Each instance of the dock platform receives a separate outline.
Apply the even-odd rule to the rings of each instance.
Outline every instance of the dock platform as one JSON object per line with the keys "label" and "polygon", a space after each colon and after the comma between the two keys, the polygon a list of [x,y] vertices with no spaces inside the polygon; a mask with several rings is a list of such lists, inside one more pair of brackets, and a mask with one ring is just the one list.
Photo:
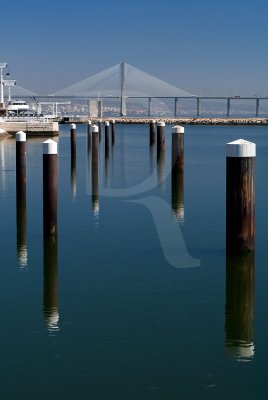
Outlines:
{"label": "dock platform", "polygon": [[59,126],[58,122],[43,120],[33,120],[33,119],[25,121],[7,121],[3,119],[0,119],[0,129],[10,135],[15,135],[19,131],[24,131],[27,136],[58,136],[59,132]]}

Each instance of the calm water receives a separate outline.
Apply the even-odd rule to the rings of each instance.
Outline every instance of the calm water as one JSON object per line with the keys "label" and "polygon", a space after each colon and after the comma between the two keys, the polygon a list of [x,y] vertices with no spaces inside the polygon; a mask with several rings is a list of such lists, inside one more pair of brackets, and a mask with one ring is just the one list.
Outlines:
{"label": "calm water", "polygon": [[[185,175],[179,177],[179,186],[172,189],[170,171],[171,127],[166,125],[166,153],[157,161],[155,146],[150,152],[148,126],[117,126],[115,143],[105,157],[103,128],[99,158],[99,187],[97,192],[92,173],[85,126],[77,126],[77,161],[71,164],[69,126],[62,126],[58,140],[59,158],[58,240],[44,245],[42,231],[42,139],[29,139],[27,150],[27,212],[24,204],[16,215],[15,168],[15,139],[0,140],[0,206],[1,262],[0,279],[1,331],[0,392],[3,399],[216,399],[266,399],[268,395],[266,364],[268,355],[267,340],[268,280],[266,251],[268,236],[268,182],[268,127],[185,127]],[[257,144],[256,196],[256,259],[249,259],[236,268],[226,264],[225,249],[225,143],[242,137]],[[239,266],[242,275],[236,275]]]}

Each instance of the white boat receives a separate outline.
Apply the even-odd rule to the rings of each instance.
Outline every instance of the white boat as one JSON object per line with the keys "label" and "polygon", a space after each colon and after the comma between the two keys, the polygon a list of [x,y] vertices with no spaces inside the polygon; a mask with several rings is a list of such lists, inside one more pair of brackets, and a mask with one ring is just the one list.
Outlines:
{"label": "white boat", "polygon": [[8,102],[7,109],[8,113],[13,114],[13,113],[17,115],[28,110],[29,110],[29,106],[25,101],[21,100],[13,100]]}

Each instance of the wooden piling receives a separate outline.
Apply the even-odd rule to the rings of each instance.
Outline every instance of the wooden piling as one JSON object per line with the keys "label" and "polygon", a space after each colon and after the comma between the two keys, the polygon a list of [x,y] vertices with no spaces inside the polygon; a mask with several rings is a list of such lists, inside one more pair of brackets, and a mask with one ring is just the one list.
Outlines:
{"label": "wooden piling", "polygon": [[76,153],[76,124],[71,124],[71,187],[73,196],[76,196]]}
{"label": "wooden piling", "polygon": [[75,157],[76,155],[76,124],[71,124],[71,157]]}
{"label": "wooden piling", "polygon": [[99,209],[98,190],[98,157],[99,135],[99,129],[97,125],[93,125],[92,128],[92,203],[93,213],[97,213]]}
{"label": "wooden piling", "polygon": [[20,131],[16,133],[16,193],[17,199],[25,199],[26,197],[26,133]]}
{"label": "wooden piling", "polygon": [[245,253],[254,251],[255,245],[255,172],[256,144],[240,139],[226,145],[226,251],[228,256],[235,255],[241,255]]}
{"label": "wooden piling", "polygon": [[92,135],[92,127],[91,120],[88,120],[87,127],[87,137],[88,151],[89,151],[91,147]]}
{"label": "wooden piling", "polygon": [[157,155],[161,154],[159,153],[165,150],[165,122],[160,121],[160,122],[157,123]]}
{"label": "wooden piling", "polygon": [[155,144],[156,132],[156,122],[155,120],[151,120],[150,123],[150,146],[153,146]]}
{"label": "wooden piling", "polygon": [[112,141],[112,145],[116,144],[115,143],[115,120],[113,120],[115,119],[111,120],[111,127]]}
{"label": "wooden piling", "polygon": [[109,156],[109,133],[110,125],[108,121],[106,121],[105,124],[105,158],[108,153]]}
{"label": "wooden piling", "polygon": [[178,125],[173,127],[172,128],[172,163],[171,167],[173,168],[176,167],[179,171],[183,172],[184,170],[184,128]]}
{"label": "wooden piling", "polygon": [[44,238],[58,234],[57,233],[57,143],[50,139],[43,143],[43,226]]}

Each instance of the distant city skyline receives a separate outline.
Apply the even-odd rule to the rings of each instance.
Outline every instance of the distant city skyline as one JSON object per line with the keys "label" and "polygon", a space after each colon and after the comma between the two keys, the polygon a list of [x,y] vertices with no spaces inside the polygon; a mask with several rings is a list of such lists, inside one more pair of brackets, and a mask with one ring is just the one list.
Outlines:
{"label": "distant city skyline", "polygon": [[49,0],[36,7],[36,1],[28,0],[21,2],[14,0],[12,4],[12,12],[7,1],[1,4],[1,41],[0,62],[8,62],[12,78],[17,80],[18,85],[41,94],[49,94],[88,77],[124,60],[140,69],[184,90],[202,96],[238,95],[245,96],[268,96],[268,53],[266,49],[268,30],[266,20],[268,4],[265,0],[257,0],[253,3],[248,0],[242,2],[229,0],[216,2],[210,0],[167,1],[159,4],[149,0],[145,3],[140,0],[130,3],[119,1],[110,2],[105,0],[97,4],[81,0],[71,3],[57,0],[53,1]]}

